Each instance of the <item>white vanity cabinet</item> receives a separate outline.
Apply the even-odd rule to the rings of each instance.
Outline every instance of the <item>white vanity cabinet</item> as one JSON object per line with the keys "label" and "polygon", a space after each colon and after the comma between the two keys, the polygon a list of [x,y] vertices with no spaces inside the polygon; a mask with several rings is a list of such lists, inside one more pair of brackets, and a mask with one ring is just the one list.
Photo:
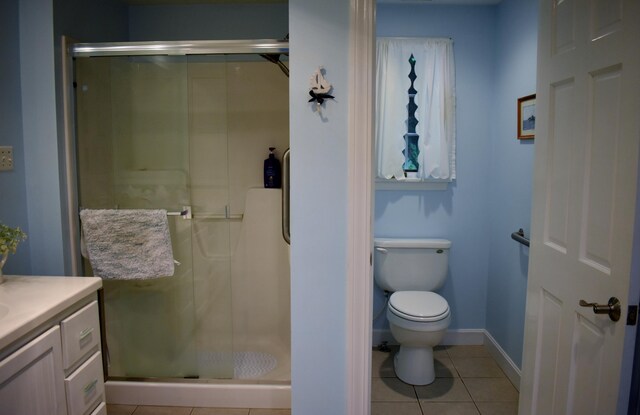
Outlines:
{"label": "white vanity cabinet", "polygon": [[64,374],[62,368],[60,333],[59,327],[55,326],[0,362],[0,413],[20,415],[24,414],[37,415],[67,415],[67,407],[64,386]]}
{"label": "white vanity cabinet", "polygon": [[[0,319],[0,414],[26,415],[106,415],[104,382],[96,289],[101,286],[101,282],[87,281],[89,289],[76,282],[87,278],[49,277],[37,283],[30,280],[9,280],[0,286],[0,303],[9,310],[7,315]],[[40,307],[34,306],[27,310],[18,308],[20,303],[14,299],[15,307],[10,304],[17,289],[29,289],[29,284],[34,284],[46,292],[41,293],[45,298]],[[58,292],[66,295],[72,293],[69,298],[55,298],[47,300],[56,290],[47,290],[47,284],[61,285],[69,285]],[[34,292],[30,303],[37,303],[41,297]],[[42,308],[50,302],[54,303],[50,309]],[[29,313],[33,314],[32,318],[27,318]]]}
{"label": "white vanity cabinet", "polygon": [[100,351],[100,332],[97,301],[93,301],[60,322],[62,347],[63,364],[65,372],[65,387],[68,411],[68,415],[86,415],[95,409],[100,403],[104,402],[105,398],[102,363],[102,357]]}

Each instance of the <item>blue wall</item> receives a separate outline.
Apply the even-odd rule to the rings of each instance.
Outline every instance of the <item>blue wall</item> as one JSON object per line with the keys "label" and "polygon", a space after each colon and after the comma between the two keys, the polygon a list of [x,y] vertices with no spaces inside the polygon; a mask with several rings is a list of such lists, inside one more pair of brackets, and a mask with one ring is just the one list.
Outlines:
{"label": "blue wall", "polygon": [[[516,140],[516,103],[518,97],[535,93],[537,33],[537,0],[505,0],[498,6],[446,6],[378,5],[378,36],[440,36],[453,38],[456,63],[457,105],[457,180],[445,191],[376,191],[375,234],[379,237],[444,237],[452,240],[449,280],[441,292],[451,305],[454,317],[450,329],[486,328],[517,365],[521,365],[528,258],[528,249],[510,239],[510,233],[521,227],[529,234],[532,177],[534,150],[533,141]],[[374,310],[382,308],[383,294],[376,287]],[[374,322],[374,328],[383,329],[388,325],[383,317]]]}
{"label": "blue wall", "polygon": [[282,39],[288,32],[288,4],[191,4],[184,6],[164,5],[142,6],[131,6],[129,10],[130,41],[161,40],[234,39]]}
{"label": "blue wall", "polygon": [[[291,40],[290,117],[291,147],[291,231],[292,363],[292,413],[308,415],[346,414],[347,369],[346,354],[346,285],[347,173],[348,137],[349,2],[341,0],[290,0],[289,7]],[[308,101],[309,78],[320,64],[325,67],[327,81],[333,84],[336,99],[327,102],[322,117],[313,111]]]}
{"label": "blue wall", "polygon": [[[0,3],[0,53],[4,61],[0,67],[0,127],[0,145],[8,145],[13,146],[14,156],[14,170],[9,172],[0,172],[0,222],[13,227],[18,226],[29,234],[25,177],[24,148],[22,137],[22,113],[20,75],[19,7],[19,0],[5,0]],[[31,274],[29,239],[20,245],[16,254],[11,256],[4,269],[5,274]]]}
{"label": "blue wall", "polygon": [[[484,328],[487,279],[489,264],[489,249],[488,236],[490,231],[488,214],[491,148],[491,105],[494,64],[496,11],[494,6],[436,6],[414,5],[378,5],[377,35],[403,37],[453,37],[456,71],[457,115],[457,178],[446,191],[376,191],[374,232],[376,237],[440,237],[452,240],[450,255],[450,275],[441,293],[449,301],[453,314],[451,329]],[[381,291],[376,286],[374,310],[380,309],[383,303]],[[374,329],[385,328],[387,323],[382,316],[375,322]]]}
{"label": "blue wall", "polygon": [[28,214],[31,267],[31,272],[37,275],[59,275],[64,273],[64,256],[61,215],[60,173],[56,115],[53,23],[53,6],[51,0],[20,0],[19,26],[20,38],[20,73],[23,128],[24,161],[26,194],[26,210]]}
{"label": "blue wall", "polygon": [[510,234],[522,227],[529,236],[531,209],[531,200],[534,151],[534,140],[516,140],[517,98],[535,93],[536,88],[537,46],[537,0],[506,0],[498,6],[496,46],[496,68],[493,81],[492,114],[492,141],[489,198],[490,244],[486,328],[517,365],[521,368],[529,249],[511,239]]}
{"label": "blue wall", "polygon": [[0,29],[3,41],[0,47],[5,60],[0,69],[0,83],[3,93],[0,99],[2,118],[0,125],[0,145],[12,145],[14,149],[15,171],[0,174],[0,221],[12,226],[20,226],[28,233],[29,239],[20,246],[16,255],[11,258],[5,269],[6,273],[53,275],[65,274],[68,270],[65,258],[62,185],[64,175],[58,131],[61,131],[59,93],[56,89],[56,63],[59,59],[59,35],[64,33],[82,40],[96,40],[104,36],[109,38],[121,28],[127,26],[114,21],[114,10],[119,10],[120,16],[126,18],[125,9],[116,1],[88,5],[81,1],[71,0],[56,2],[55,7],[51,0],[6,0],[0,6]]}

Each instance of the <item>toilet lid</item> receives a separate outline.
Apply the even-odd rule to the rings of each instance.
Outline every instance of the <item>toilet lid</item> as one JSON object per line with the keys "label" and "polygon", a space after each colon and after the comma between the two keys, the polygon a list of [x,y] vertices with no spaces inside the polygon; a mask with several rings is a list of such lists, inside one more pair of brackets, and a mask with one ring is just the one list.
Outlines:
{"label": "toilet lid", "polygon": [[449,313],[449,307],[447,301],[442,297],[436,293],[424,291],[400,291],[392,294],[389,300],[389,310],[400,317],[414,321],[436,321],[445,318]]}

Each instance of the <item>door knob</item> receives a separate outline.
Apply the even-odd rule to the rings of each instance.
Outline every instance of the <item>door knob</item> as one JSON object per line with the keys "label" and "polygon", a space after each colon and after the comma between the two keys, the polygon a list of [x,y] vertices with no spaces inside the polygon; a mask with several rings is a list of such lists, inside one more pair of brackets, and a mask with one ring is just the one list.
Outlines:
{"label": "door knob", "polygon": [[619,300],[615,297],[611,297],[606,305],[603,305],[595,303],[590,303],[581,299],[578,304],[583,307],[592,307],[595,314],[608,314],[611,320],[615,322],[619,320],[621,315],[621,304]]}

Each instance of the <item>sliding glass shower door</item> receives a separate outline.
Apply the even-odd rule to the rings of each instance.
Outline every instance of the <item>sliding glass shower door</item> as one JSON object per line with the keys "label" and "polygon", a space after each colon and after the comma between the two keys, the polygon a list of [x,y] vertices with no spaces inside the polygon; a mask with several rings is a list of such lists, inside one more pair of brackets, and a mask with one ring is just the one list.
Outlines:
{"label": "sliding glass shower door", "polygon": [[[228,185],[224,125],[208,107],[217,95],[204,95],[202,86],[195,85],[186,57],[103,57],[76,59],[76,108],[79,202],[82,208],[105,209],[167,209],[174,257],[177,262],[174,276],[142,281],[123,279],[104,281],[106,338],[108,350],[108,376],[114,378],[233,378],[231,306],[229,259],[229,225],[224,220],[228,202]],[[216,249],[203,251],[200,247],[213,245]],[[90,264],[85,260],[85,268],[90,274]],[[192,163],[193,159],[211,161]],[[194,104],[198,111],[189,110]]]}
{"label": "sliding glass shower door", "polygon": [[[288,79],[278,65],[260,49],[248,54],[208,54],[181,56],[75,56],[77,177],[80,208],[100,209],[165,209],[172,215],[168,218],[175,261],[179,261],[174,276],[143,281],[122,279],[104,281],[108,376],[114,378],[254,379],[281,382],[290,381],[290,290],[289,247],[282,237],[282,191],[263,187],[263,163],[271,146],[279,159],[289,146]],[[90,263],[84,260],[84,270],[91,275]]]}

